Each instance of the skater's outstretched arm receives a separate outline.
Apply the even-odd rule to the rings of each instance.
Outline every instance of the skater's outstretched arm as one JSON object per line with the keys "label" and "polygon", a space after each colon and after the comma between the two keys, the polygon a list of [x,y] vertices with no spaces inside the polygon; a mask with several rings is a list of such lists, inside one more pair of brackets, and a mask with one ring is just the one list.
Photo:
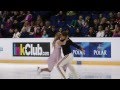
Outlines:
{"label": "skater's outstretched arm", "polygon": [[85,54],[85,50],[81,47],[83,46],[78,45],[71,40],[69,39],[70,40],[70,44],[76,48],[82,51],[83,54]]}

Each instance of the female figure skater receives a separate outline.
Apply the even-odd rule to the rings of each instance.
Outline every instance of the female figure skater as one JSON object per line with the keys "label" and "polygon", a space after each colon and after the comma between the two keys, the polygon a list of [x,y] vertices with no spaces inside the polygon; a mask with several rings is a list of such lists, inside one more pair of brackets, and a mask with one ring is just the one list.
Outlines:
{"label": "female figure skater", "polygon": [[39,69],[37,69],[39,73],[43,72],[44,71],[51,72],[53,68],[62,57],[61,56],[61,45],[65,45],[65,44],[67,40],[67,39],[63,42],[60,41],[60,38],[61,34],[59,31],[55,36],[53,43],[53,44],[54,49],[53,52],[48,59],[48,68],[43,68],[42,70],[39,66],[38,68]]}

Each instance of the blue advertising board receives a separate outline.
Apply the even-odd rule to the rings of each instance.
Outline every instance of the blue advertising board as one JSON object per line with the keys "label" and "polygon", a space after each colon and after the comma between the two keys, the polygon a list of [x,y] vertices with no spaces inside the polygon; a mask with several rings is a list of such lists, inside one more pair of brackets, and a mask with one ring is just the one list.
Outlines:
{"label": "blue advertising board", "polygon": [[82,52],[74,47],[71,46],[72,54],[73,52],[74,57],[89,57],[94,58],[94,57],[98,58],[96,57],[101,58],[111,58],[111,42],[76,42],[76,44],[80,45],[85,49],[85,53],[83,56]]}

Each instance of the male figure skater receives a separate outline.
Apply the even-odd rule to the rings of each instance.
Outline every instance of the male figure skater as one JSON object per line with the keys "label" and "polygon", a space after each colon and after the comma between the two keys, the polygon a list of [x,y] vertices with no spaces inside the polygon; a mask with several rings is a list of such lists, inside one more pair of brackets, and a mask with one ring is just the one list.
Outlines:
{"label": "male figure skater", "polygon": [[64,58],[58,61],[57,66],[57,68],[61,75],[64,79],[67,79],[66,73],[63,67],[66,66],[67,66],[74,76],[75,80],[76,79],[80,78],[78,77],[76,72],[74,68],[71,64],[71,63],[73,59],[73,55],[71,51],[70,46],[73,46],[80,50],[84,53],[85,53],[84,49],[80,46],[79,46],[73,42],[71,41],[73,40],[69,39],[68,34],[65,30],[64,32],[62,32],[60,39],[61,43],[62,42],[67,39],[65,38],[68,38],[68,40],[67,40],[65,45],[61,45],[63,50],[62,49],[64,56]]}

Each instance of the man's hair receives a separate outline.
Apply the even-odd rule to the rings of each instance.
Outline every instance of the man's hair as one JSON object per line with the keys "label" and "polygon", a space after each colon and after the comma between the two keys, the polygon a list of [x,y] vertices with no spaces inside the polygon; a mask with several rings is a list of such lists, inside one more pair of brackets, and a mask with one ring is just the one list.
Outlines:
{"label": "man's hair", "polygon": [[61,34],[66,37],[68,36],[68,33],[65,31],[64,30]]}

